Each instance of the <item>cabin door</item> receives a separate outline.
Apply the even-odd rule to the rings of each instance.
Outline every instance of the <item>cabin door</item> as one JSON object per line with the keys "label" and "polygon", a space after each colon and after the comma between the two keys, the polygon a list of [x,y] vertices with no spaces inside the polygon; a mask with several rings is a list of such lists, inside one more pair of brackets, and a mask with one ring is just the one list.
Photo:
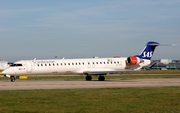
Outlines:
{"label": "cabin door", "polygon": [[26,69],[27,73],[31,73],[32,71],[32,65],[30,61],[26,61]]}

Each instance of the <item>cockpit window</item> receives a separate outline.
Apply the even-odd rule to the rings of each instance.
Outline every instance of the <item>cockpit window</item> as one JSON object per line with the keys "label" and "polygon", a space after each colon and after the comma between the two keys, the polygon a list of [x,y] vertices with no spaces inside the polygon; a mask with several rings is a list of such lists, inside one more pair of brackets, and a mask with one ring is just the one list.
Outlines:
{"label": "cockpit window", "polygon": [[22,64],[18,64],[15,66],[22,66]]}
{"label": "cockpit window", "polygon": [[22,64],[12,64],[11,67],[23,66],[22,65]]}

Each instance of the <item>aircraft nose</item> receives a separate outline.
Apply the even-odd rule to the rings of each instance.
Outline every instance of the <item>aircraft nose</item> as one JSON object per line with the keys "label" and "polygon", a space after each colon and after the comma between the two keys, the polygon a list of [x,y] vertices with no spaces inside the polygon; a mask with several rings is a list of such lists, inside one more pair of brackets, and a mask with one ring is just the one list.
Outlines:
{"label": "aircraft nose", "polygon": [[2,71],[2,74],[5,75],[6,75],[6,71]]}
{"label": "aircraft nose", "polygon": [[10,75],[14,74],[14,71],[10,68],[8,68],[3,71],[2,72],[3,75]]}
{"label": "aircraft nose", "polygon": [[5,71],[2,71],[3,76],[4,75],[8,74],[8,70],[3,70]]}

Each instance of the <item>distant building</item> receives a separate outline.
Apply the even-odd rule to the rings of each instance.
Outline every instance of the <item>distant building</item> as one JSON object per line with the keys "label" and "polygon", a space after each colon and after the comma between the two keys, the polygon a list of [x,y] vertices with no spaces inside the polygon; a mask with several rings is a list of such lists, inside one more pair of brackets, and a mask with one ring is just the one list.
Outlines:
{"label": "distant building", "polygon": [[[154,60],[153,62],[157,64],[153,66],[151,70],[180,70],[180,60],[174,60],[166,59],[163,59],[159,60]],[[148,65],[147,67],[141,68],[144,69],[144,70],[149,67]]]}
{"label": "distant building", "polygon": [[172,63],[172,60],[166,59],[162,59],[161,58],[160,63],[167,64]]}

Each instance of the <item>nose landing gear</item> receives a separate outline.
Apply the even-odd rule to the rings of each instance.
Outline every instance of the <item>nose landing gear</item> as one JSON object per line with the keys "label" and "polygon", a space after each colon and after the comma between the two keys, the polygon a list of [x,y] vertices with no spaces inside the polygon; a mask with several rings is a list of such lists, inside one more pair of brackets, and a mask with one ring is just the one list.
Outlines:
{"label": "nose landing gear", "polygon": [[4,75],[4,77],[7,77],[11,79],[11,82],[14,82],[15,81],[15,77],[10,75]]}
{"label": "nose landing gear", "polygon": [[13,82],[15,81],[15,77],[13,76],[10,77],[12,83]]}

